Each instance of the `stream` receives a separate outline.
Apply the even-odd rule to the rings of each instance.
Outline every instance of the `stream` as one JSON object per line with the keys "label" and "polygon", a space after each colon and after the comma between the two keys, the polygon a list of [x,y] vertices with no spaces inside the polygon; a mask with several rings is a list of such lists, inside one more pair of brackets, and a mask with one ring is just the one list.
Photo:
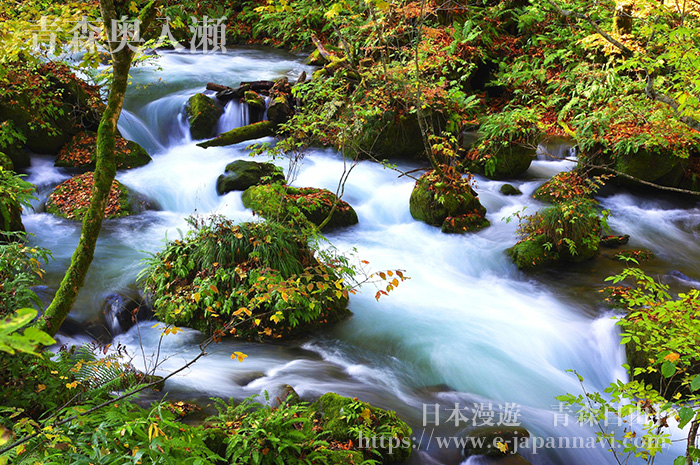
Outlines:
{"label": "stream", "polygon": [[[394,410],[413,427],[416,442],[424,435],[411,463],[484,464],[481,458],[464,459],[457,448],[440,447],[435,438],[454,436],[470,427],[476,410],[491,411],[496,420],[516,411],[516,420],[540,438],[594,438],[594,428],[577,425],[573,416],[565,426],[554,395],[583,392],[569,369],[578,370],[588,391],[601,390],[616,379],[625,379],[625,356],[612,315],[598,290],[605,286],[604,278],[621,270],[624,265],[611,259],[614,250],[604,250],[598,259],[568,268],[525,274],[514,266],[504,250],[517,241],[517,220],[504,221],[525,207],[527,214],[543,206],[529,196],[544,180],[574,164],[539,157],[521,180],[511,182],[525,195],[506,198],[498,192],[504,182],[477,177],[477,191],[492,226],[467,235],[444,235],[436,228],[411,219],[408,202],[415,181],[375,162],[361,161],[349,178],[343,198],[357,210],[359,225],[326,234],[341,253],[355,250],[356,259],[369,261],[373,270],[402,269],[409,278],[387,297],[375,300],[376,289],[369,285],[350,299],[351,318],[307,339],[280,344],[256,344],[228,340],[211,347],[210,354],[167,382],[166,391],[178,398],[203,401],[212,396],[239,399],[268,391],[273,397],[288,383],[307,401],[331,390]],[[274,79],[287,75],[293,82],[302,71],[313,72],[299,56],[266,49],[237,48],[223,54],[162,53],[158,60],[134,69],[119,127],[124,137],[140,143],[154,158],[144,167],[118,173],[117,180],[158,203],[160,210],[104,222],[94,261],[71,316],[75,327],[99,320],[106,296],[115,292],[136,292],[135,280],[148,253],[158,252],[165,238],[176,239],[188,229],[188,215],[222,214],[236,221],[260,220],[242,205],[240,191],[217,196],[215,181],[230,161],[250,158],[244,144],[202,150],[191,140],[183,109],[186,100],[211,81],[235,87],[242,80]],[[700,244],[696,227],[700,221],[698,203],[663,196],[618,190],[598,200],[611,212],[609,223],[614,233],[631,235],[629,248],[648,248],[657,256],[643,268],[681,288],[700,278]],[[34,156],[27,180],[38,186],[41,199],[35,212],[25,210],[23,220],[32,242],[52,250],[54,258],[47,267],[46,286],[56,289],[79,238],[81,224],[42,213],[40,204],[57,184],[70,177],[66,171],[53,167],[52,157]],[[334,192],[343,169],[343,159],[336,151],[316,149],[307,154],[294,185],[327,188]],[[599,447],[543,447],[522,453],[532,464],[614,464],[612,454]],[[151,322],[144,322],[113,339],[127,348],[138,368],[152,367],[162,332]],[[166,374],[197,354],[203,334],[187,329],[163,339],[158,374]],[[248,116],[244,107],[235,102],[229,103],[217,129],[223,131],[245,124]],[[90,335],[78,333],[60,335],[60,342],[90,341]],[[471,421],[447,420],[457,403]],[[416,162],[394,161],[402,171],[421,168]],[[249,355],[242,364],[229,358],[235,350]],[[658,463],[671,463],[675,455],[667,452]],[[431,414],[440,405],[439,425]],[[286,169],[286,159],[273,161]]]}

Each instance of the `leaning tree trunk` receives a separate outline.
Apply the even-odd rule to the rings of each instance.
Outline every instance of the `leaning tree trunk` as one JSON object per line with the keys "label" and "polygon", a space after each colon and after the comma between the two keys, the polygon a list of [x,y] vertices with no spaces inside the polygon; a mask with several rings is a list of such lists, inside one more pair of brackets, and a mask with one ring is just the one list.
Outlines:
{"label": "leaning tree trunk", "polygon": [[[83,220],[81,235],[67,271],[53,300],[37,323],[38,327],[52,336],[56,334],[71,309],[82,286],[93,258],[96,244],[100,231],[112,184],[116,174],[115,145],[117,125],[121,112],[129,78],[129,72],[134,54],[130,47],[124,46],[120,51],[113,51],[120,43],[110,43],[113,68],[113,78],[106,108],[103,114],[97,133],[96,166],[94,173],[94,183],[89,207]],[[100,7],[103,20],[107,28],[108,37],[112,37],[111,31],[112,21],[122,17],[117,15],[113,0],[100,0]],[[139,19],[144,32],[155,16],[155,2],[150,2],[142,12]]]}

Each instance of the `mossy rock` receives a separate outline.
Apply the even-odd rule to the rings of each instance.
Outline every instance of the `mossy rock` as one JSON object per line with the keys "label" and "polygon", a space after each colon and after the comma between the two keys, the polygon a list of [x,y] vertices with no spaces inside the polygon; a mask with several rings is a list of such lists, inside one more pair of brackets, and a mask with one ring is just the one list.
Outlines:
{"label": "mossy rock", "polygon": [[[46,205],[46,212],[67,219],[81,221],[88,209],[94,184],[94,177],[93,172],[88,172],[72,178],[58,185],[54,191],[49,195]],[[111,187],[108,203],[105,212],[105,218],[114,218],[126,216],[136,213],[138,209],[131,203],[134,196],[129,189],[118,181],[114,180]]]}
{"label": "mossy rock", "polygon": [[317,226],[321,225],[332,211],[334,203],[336,205],[332,215],[325,228],[330,229],[350,226],[358,223],[358,218],[354,209],[347,203],[328,190],[316,188],[298,188],[276,184],[249,187],[243,194],[242,199],[244,206],[253,210],[268,220],[299,222],[301,213],[303,218]]}
{"label": "mossy rock", "polygon": [[7,171],[13,171],[14,169],[14,164],[11,158],[4,153],[0,151],[0,168]]}
{"label": "mossy rock", "polygon": [[590,243],[585,244],[580,242],[576,243],[576,253],[572,255],[566,247],[562,248],[559,252],[555,251],[552,245],[553,241],[545,234],[541,234],[536,236],[524,239],[520,241],[506,251],[519,269],[525,270],[532,269],[564,262],[575,263],[583,262],[591,259],[597,255],[599,250],[598,246],[600,242],[594,240]]}
{"label": "mossy rock", "polygon": [[[670,152],[652,151],[642,149],[637,152],[623,156],[616,156],[615,170],[641,180],[669,186],[678,186],[682,179],[686,161]],[[638,185],[640,184],[623,176],[617,176],[616,181],[622,185]]]}
{"label": "mossy rock", "polygon": [[482,228],[489,225],[488,221],[484,218],[486,211],[479,201],[476,193],[466,179],[460,178],[447,182],[442,180],[439,174],[435,171],[429,171],[419,178],[415,185],[410,198],[410,212],[413,218],[431,225],[442,227],[443,232],[466,232]]}
{"label": "mossy rock", "polygon": [[550,241],[546,235],[542,234],[537,236],[525,239],[520,241],[506,251],[518,268],[524,270],[537,268],[556,261],[556,256],[544,245]]}
{"label": "mossy rock", "polygon": [[[514,455],[513,451],[518,449],[515,444],[521,445],[531,435],[526,428],[519,426],[484,426],[468,432],[466,437],[476,439],[473,441],[468,441],[463,451],[464,455],[467,457],[474,455],[484,455],[492,457],[500,457]],[[498,442],[507,445],[508,449],[504,453],[496,447]]]}
{"label": "mossy rock", "polygon": [[447,217],[443,222],[441,228],[442,232],[451,234],[471,232],[479,230],[484,228],[490,226],[490,222],[480,213],[472,213],[454,217]]}
{"label": "mossy rock", "polygon": [[[10,89],[6,96],[0,99],[0,122],[10,121],[19,132],[26,138],[25,147],[33,152],[41,154],[54,154],[77,133],[84,129],[96,130],[104,107],[97,88],[88,85],[69,72],[67,68],[53,63],[35,66],[29,65],[25,70],[11,70],[26,80],[26,88],[16,91]],[[40,125],[37,120],[35,104],[32,94],[40,94],[58,110],[44,116]],[[13,158],[18,169],[21,165]],[[37,74],[42,77],[36,79]]]}
{"label": "mossy rock", "polygon": [[265,99],[255,91],[250,90],[245,92],[243,100],[250,106],[259,110],[264,111],[266,107]]}
{"label": "mossy rock", "polygon": [[415,114],[408,114],[398,115],[391,111],[387,111],[381,115],[374,116],[366,119],[361,130],[351,146],[346,148],[350,157],[366,158],[370,154],[380,159],[386,158],[391,159],[416,159],[421,157],[425,150],[421,129]]}
{"label": "mossy rock", "polygon": [[505,196],[515,196],[522,195],[522,191],[516,187],[511,184],[503,184],[500,189],[500,193]]}
{"label": "mossy rock", "polygon": [[536,154],[536,148],[515,143],[507,145],[502,145],[494,144],[490,147],[495,147],[488,155],[479,157],[476,160],[466,161],[465,166],[466,170],[476,174],[482,175],[490,179],[499,180],[515,178],[524,173],[529,167]]}
{"label": "mossy rock", "polygon": [[211,335],[223,329],[231,322],[237,323],[227,330],[226,335],[241,339],[259,341],[301,337],[316,329],[335,323],[349,316],[350,312],[347,308],[349,292],[344,286],[336,287],[339,277],[334,269],[318,261],[306,237],[301,231],[273,222],[233,224],[223,218],[214,218],[207,224],[195,224],[195,229],[182,240],[171,242],[153,259],[143,281],[146,292],[149,296],[157,319],[168,324],[190,327]]}
{"label": "mossy rock", "polygon": [[226,166],[225,173],[218,177],[216,187],[217,193],[220,195],[233,191],[243,191],[253,186],[261,184],[269,184],[275,182],[284,182],[285,178],[282,169],[271,163],[260,163],[252,161],[240,160],[236,160]]}
{"label": "mossy rock", "polygon": [[222,108],[211,98],[201,93],[191,96],[185,107],[185,110],[190,127],[190,132],[193,139],[206,139],[214,135],[214,131],[220,117],[223,113]]}
{"label": "mossy rock", "polygon": [[281,124],[286,122],[289,118],[291,114],[291,106],[290,106],[287,98],[283,95],[279,95],[272,99],[267,109],[267,116],[268,120],[272,121],[277,124]]}
{"label": "mossy rock", "polygon": [[[376,458],[370,448],[374,448],[381,455],[382,463],[399,463],[407,461],[410,457],[412,449],[411,435],[413,430],[404,422],[399,419],[395,412],[381,409],[370,405],[355,398],[344,397],[334,393],[327,393],[311,406],[318,412],[319,425],[329,434],[329,439],[342,443],[352,442],[359,445],[365,452],[366,458]],[[362,442],[359,435],[359,431],[363,431],[362,438],[365,442],[375,441],[367,447]],[[382,448],[382,438],[384,439]]]}
{"label": "mossy rock", "polygon": [[[63,146],[56,158],[55,166],[59,167],[94,170],[96,163],[97,133],[90,131],[85,131],[76,134],[70,142]],[[143,166],[149,163],[152,159],[145,149],[135,142],[127,140],[120,136],[116,136],[115,154],[117,169],[129,169]]]}
{"label": "mossy rock", "polygon": [[29,153],[21,147],[21,144],[15,143],[14,145],[5,147],[2,150],[12,163],[12,170],[18,171],[30,167],[31,161]]}
{"label": "mossy rock", "polygon": [[533,198],[546,203],[553,203],[566,201],[578,198],[592,198],[592,181],[581,175],[575,171],[565,171],[557,174],[538,188],[533,194]]}

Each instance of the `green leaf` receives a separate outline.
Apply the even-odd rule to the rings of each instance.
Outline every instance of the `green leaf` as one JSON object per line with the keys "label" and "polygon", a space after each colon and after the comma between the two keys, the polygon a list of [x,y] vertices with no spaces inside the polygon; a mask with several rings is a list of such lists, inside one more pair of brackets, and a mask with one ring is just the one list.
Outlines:
{"label": "green leaf", "polygon": [[679,456],[674,460],[673,465],[685,465],[686,461],[686,458],[683,456]]}
{"label": "green leaf", "polygon": [[682,409],[681,407],[679,414],[680,420],[679,427],[682,428],[684,427],[691,421],[695,414],[695,412],[692,408],[688,407],[683,407]]}
{"label": "green leaf", "polygon": [[662,364],[661,368],[661,372],[662,374],[665,378],[669,378],[673,376],[676,370],[676,366],[671,362],[670,361],[666,361]]}
{"label": "green leaf", "polygon": [[696,391],[700,389],[700,375],[696,375],[692,380],[690,384],[690,390],[692,391]]}

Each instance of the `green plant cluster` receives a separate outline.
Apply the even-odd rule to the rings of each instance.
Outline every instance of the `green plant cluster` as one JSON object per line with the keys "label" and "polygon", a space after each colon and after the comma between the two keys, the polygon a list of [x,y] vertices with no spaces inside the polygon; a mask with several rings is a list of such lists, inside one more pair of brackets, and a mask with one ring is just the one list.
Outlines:
{"label": "green plant cluster", "polygon": [[[411,450],[410,428],[392,412],[377,408],[359,400],[340,396],[334,393],[328,393],[312,404],[295,401],[290,397],[278,407],[256,403],[248,399],[240,404],[233,406],[218,400],[219,414],[208,421],[210,439],[208,444],[233,464],[339,464],[350,463],[363,464],[392,463],[403,462],[409,458]],[[376,440],[374,445],[367,441],[365,445],[360,438],[375,438],[384,437],[383,441]]]}
{"label": "green plant cluster", "polygon": [[150,259],[140,278],[145,288],[152,296],[155,314],[162,321],[169,324],[189,326],[210,334],[223,329],[229,334],[248,339],[267,339],[299,334],[316,325],[334,322],[348,315],[346,308],[349,290],[336,264],[321,263],[316,257],[314,248],[308,245],[309,238],[298,231],[276,223],[247,223],[236,225],[222,218],[214,218],[210,221],[191,221],[194,228],[184,239],[169,242],[162,251]]}

